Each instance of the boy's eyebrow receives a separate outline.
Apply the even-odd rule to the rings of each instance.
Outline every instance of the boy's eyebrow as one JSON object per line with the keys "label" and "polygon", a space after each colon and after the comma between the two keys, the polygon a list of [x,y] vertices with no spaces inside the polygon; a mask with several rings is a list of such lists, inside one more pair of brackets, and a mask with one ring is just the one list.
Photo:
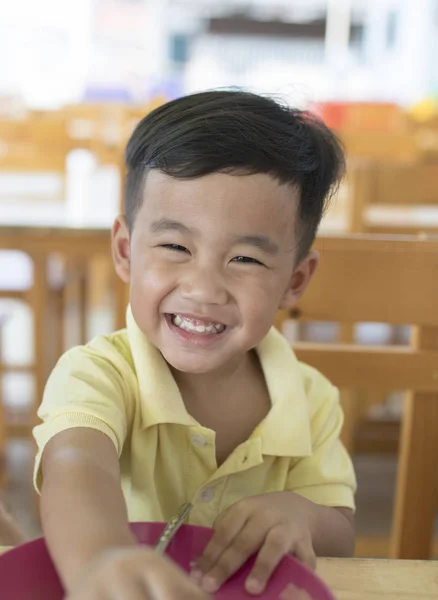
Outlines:
{"label": "boy's eyebrow", "polygon": [[194,230],[188,227],[181,222],[169,219],[163,218],[159,220],[152,222],[150,228],[153,233],[157,233],[169,231],[178,231],[182,233],[194,233]]}
{"label": "boy's eyebrow", "polygon": [[263,235],[246,235],[244,236],[240,236],[235,239],[235,244],[244,244],[253,246],[258,248],[267,254],[274,255],[278,253],[279,249],[278,245],[274,241],[268,237]]}

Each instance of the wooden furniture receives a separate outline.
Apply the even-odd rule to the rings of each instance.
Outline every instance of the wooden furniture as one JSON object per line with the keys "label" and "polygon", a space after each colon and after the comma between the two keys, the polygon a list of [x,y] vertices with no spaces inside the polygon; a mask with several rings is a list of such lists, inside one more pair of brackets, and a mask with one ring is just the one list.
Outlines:
{"label": "wooden furniture", "polygon": [[[326,584],[330,588],[337,600],[431,600],[438,598],[438,563],[433,561],[408,561],[364,559],[329,558],[318,558],[316,573]],[[11,547],[0,547],[0,554],[9,550]]]}
{"label": "wooden furniture", "polygon": [[[428,558],[431,550],[433,523],[438,503],[438,473],[436,467],[438,446],[438,240],[427,240],[409,236],[340,236],[317,238],[315,248],[321,253],[321,265],[298,307],[289,313],[285,311],[278,313],[276,324],[281,329],[288,318],[316,321],[348,323],[365,322],[381,322],[393,325],[406,324],[414,325],[414,335],[409,347],[391,346],[375,347],[346,344],[326,344],[298,343],[295,347],[299,359],[316,367],[341,389],[362,389],[376,391],[409,390],[406,398],[400,445],[398,478],[390,556],[397,558]],[[347,438],[358,424],[354,395],[345,405]]]}
{"label": "wooden furniture", "polygon": [[404,110],[398,105],[387,102],[351,101],[330,101],[314,104],[314,109],[329,127],[336,129],[346,130],[361,133],[377,132],[380,133],[391,133],[398,132],[404,129],[406,124],[406,118]]}
{"label": "wooden furniture", "polygon": [[104,141],[110,145],[123,145],[140,119],[166,101],[164,98],[159,98],[144,105],[139,104],[101,103],[95,102],[66,105],[60,112],[69,120],[71,133],[74,138],[91,139]]}
{"label": "wooden furniture", "polygon": [[[348,170],[349,208],[350,209],[348,231],[353,232],[392,233],[438,233],[438,161],[429,162],[425,161],[393,162],[361,161],[350,161]],[[374,214],[380,207],[380,214]]]}
{"label": "wooden furniture", "polygon": [[[0,172],[9,175],[56,175],[60,182],[55,196],[49,195],[49,200],[64,201],[66,188],[67,156],[71,148],[71,141],[68,133],[66,119],[56,113],[48,113],[47,115],[35,117],[28,115],[24,118],[14,121],[0,120]],[[29,306],[35,323],[35,332],[39,328],[38,324],[43,318],[43,312],[49,309],[59,319],[61,310],[60,297],[62,283],[58,281],[54,283],[45,270],[45,303],[39,302],[39,291],[34,289],[33,282],[34,277],[39,277],[38,273],[46,269],[37,256],[16,256],[18,278],[14,277],[10,280],[0,277],[0,298],[20,300]],[[36,353],[34,362],[31,366],[10,368],[11,370],[30,371],[36,378],[37,382],[41,381],[40,369],[41,355]],[[11,201],[18,202],[24,198],[38,204],[42,197],[32,192],[27,191],[17,197],[14,192]],[[58,327],[58,347],[62,345],[62,328]],[[37,384],[37,395],[41,395],[41,385]],[[8,195],[5,200],[10,201]]]}
{"label": "wooden furniture", "polygon": [[[65,196],[66,168],[67,156],[71,149],[72,143],[68,132],[66,119],[54,113],[49,117],[41,118],[28,118],[16,121],[0,121],[0,171],[9,174],[49,174],[58,176],[61,180],[56,199],[63,200]],[[33,194],[26,193],[26,198],[33,198]]]}
{"label": "wooden furniture", "polygon": [[[346,227],[349,232],[360,232],[406,234],[424,233],[429,235],[438,233],[438,161],[428,161],[419,157],[415,160],[385,160],[379,162],[375,160],[350,160],[348,172],[348,196],[347,209],[348,217]],[[388,443],[379,445],[385,451],[396,451],[398,421],[390,423],[367,423],[362,429],[364,434],[357,440],[366,449],[384,439]],[[366,415],[372,405],[384,402],[386,397],[375,393],[371,396],[359,392],[355,401],[357,414]],[[353,326],[343,325],[340,338],[348,342],[353,339]],[[392,328],[392,338],[394,343],[404,328]],[[394,157],[401,157],[395,152]],[[347,444],[352,445],[351,439]]]}
{"label": "wooden furniture", "polygon": [[[119,137],[111,137],[111,131],[83,131],[74,127],[75,122],[71,115],[64,111],[34,111],[22,119],[14,121],[6,120],[0,121],[0,171],[16,174],[55,174],[61,178],[63,184],[60,188],[57,196],[64,202],[66,189],[67,157],[71,151],[78,148],[92,150],[101,164],[113,164],[120,169],[123,155],[123,148]],[[11,286],[11,282],[0,282],[0,297],[18,299],[29,305],[35,322],[35,333],[41,329],[39,324],[45,320],[43,312],[50,311],[52,316],[52,324],[55,319],[58,325],[57,330],[59,336],[55,343],[54,357],[64,348],[63,331],[63,302],[68,299],[71,306],[75,302],[79,308],[76,315],[80,332],[79,343],[86,342],[86,318],[83,300],[88,293],[87,255],[81,252],[63,257],[62,277],[58,279],[55,286],[51,285],[47,257],[36,254],[30,255],[33,265],[33,274],[38,284],[38,290],[33,283],[32,275],[28,275],[27,280],[17,287]],[[37,384],[36,397],[40,397],[45,376],[39,372],[47,370],[41,365],[42,355],[37,352],[35,364],[30,366],[30,370],[36,375]],[[103,123],[108,126],[115,123],[113,110]],[[123,115],[122,122],[127,120],[125,108],[120,108],[118,112]],[[122,310],[118,310],[120,324],[124,322],[124,313],[122,318]],[[30,199],[40,200],[41,196],[34,197],[33,193]],[[40,302],[39,296],[45,297],[45,302]],[[20,249],[15,246],[11,246],[15,251]],[[29,227],[22,230],[29,233]],[[100,106],[99,111],[106,114]]]}
{"label": "wooden furniture", "polygon": [[[30,292],[35,313],[39,318],[35,320],[34,329],[34,354],[39,358],[35,372],[36,388],[36,404],[40,401],[48,373],[59,355],[59,348],[50,348],[54,323],[54,312],[50,310],[50,305],[46,281],[47,273],[47,264],[52,254],[58,254],[71,262],[77,260],[87,263],[93,256],[98,255],[110,256],[110,240],[109,231],[104,229],[86,229],[63,227],[42,228],[38,227],[0,226],[0,250],[19,250],[26,253],[32,258],[34,265],[34,283]],[[35,408],[28,421],[20,425],[19,432],[24,433],[29,433],[30,429],[35,423]],[[117,290],[117,280],[114,274],[114,289]],[[120,296],[115,294],[116,303]]]}
{"label": "wooden furniture", "polygon": [[336,131],[337,137],[342,141],[347,158],[358,158],[376,160],[401,160],[405,161],[414,160],[421,156],[422,150],[416,137],[413,133],[408,131],[390,132],[368,131],[361,131],[344,129]]}
{"label": "wooden furniture", "polygon": [[[61,111],[67,120],[70,134],[76,147],[91,151],[97,160],[100,166],[115,166],[119,174],[119,212],[124,214],[125,170],[124,156],[126,144],[137,123],[149,112],[163,103],[164,99],[159,98],[145,106],[110,103],[106,104],[96,103],[69,105]],[[115,320],[116,330],[125,327],[126,307],[129,301],[129,288],[118,279],[116,294],[116,311]],[[76,260],[76,273],[82,268]],[[109,268],[113,270],[112,261]],[[86,282],[86,277],[81,279]]]}
{"label": "wooden furniture", "polygon": [[332,591],[337,600],[431,600],[438,597],[438,562],[428,561],[405,561],[361,559],[333,559],[318,559],[317,573],[325,582]]}
{"label": "wooden furniture", "polygon": [[4,486],[5,478],[5,466],[4,462],[5,442],[5,423],[3,389],[3,383],[4,385],[3,376],[4,369],[3,360],[3,327],[7,319],[7,315],[0,311],[0,487]]}

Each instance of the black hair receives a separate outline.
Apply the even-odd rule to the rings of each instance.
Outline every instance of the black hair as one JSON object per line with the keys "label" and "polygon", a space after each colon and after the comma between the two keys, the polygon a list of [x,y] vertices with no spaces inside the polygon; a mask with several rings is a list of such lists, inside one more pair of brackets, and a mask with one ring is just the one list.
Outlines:
{"label": "black hair", "polygon": [[271,98],[241,91],[218,90],[199,93],[176,99],[157,108],[139,122],[128,143],[125,156],[127,169],[125,192],[125,210],[128,227],[132,231],[137,213],[143,201],[143,185],[149,169],[158,169],[167,175],[181,179],[193,179],[217,172],[244,174],[266,173],[282,183],[287,183],[299,189],[299,202],[297,231],[299,243],[298,258],[304,258],[313,242],[322,216],[345,171],[345,162],[342,148],[336,137],[324,123],[310,113],[283,105]]}

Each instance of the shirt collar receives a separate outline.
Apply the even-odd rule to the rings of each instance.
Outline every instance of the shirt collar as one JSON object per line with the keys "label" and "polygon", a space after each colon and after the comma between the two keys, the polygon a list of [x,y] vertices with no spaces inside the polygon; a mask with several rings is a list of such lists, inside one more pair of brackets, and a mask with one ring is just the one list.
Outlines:
{"label": "shirt collar", "polygon": [[265,419],[254,431],[253,436],[260,436],[262,443],[262,454],[277,456],[308,456],[312,454],[309,408],[309,404],[299,363],[287,340],[273,327],[257,348],[257,351],[264,375],[271,401],[272,407]]}
{"label": "shirt collar", "polygon": [[[311,438],[308,402],[298,361],[285,338],[273,327],[256,349],[263,370],[271,401],[272,408],[262,423],[256,428],[251,437],[261,437],[262,454],[277,456],[306,456],[311,454]],[[200,425],[187,411],[177,385],[169,367],[160,352],[146,337],[136,323],[129,306],[127,312],[127,330],[137,377],[141,407],[142,428],[146,428],[157,424],[170,423],[192,426]]]}
{"label": "shirt collar", "polygon": [[169,367],[161,353],[146,337],[136,323],[130,307],[128,306],[126,319],[128,336],[136,372],[141,406],[142,426],[144,428],[163,423],[172,423],[184,425],[193,425],[197,422],[190,416],[186,409],[180,392]]}

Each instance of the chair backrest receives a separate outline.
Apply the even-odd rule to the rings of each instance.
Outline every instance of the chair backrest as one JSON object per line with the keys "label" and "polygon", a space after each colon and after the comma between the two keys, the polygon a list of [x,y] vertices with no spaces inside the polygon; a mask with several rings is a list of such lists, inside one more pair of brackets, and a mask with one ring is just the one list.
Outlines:
{"label": "chair backrest", "polygon": [[64,175],[66,167],[66,158],[72,147],[72,142],[67,130],[66,120],[54,114],[49,116],[34,116],[30,115],[21,120],[13,121],[4,120],[0,121],[0,170],[4,172],[30,172],[35,173],[50,172]]}
{"label": "chair backrest", "polygon": [[72,140],[68,132],[66,120],[57,113],[52,113],[31,113],[16,121],[0,120],[0,171],[2,180],[6,185],[2,187],[2,200],[6,200],[17,209],[16,200],[22,200],[35,202],[51,200],[50,201],[64,202],[67,195],[67,158],[73,148]]}
{"label": "chair backrest", "polygon": [[[381,226],[371,225],[366,221],[368,209],[373,206],[411,208],[426,206],[438,206],[438,161],[434,162],[422,161],[396,162],[355,160],[349,162],[348,169],[349,209],[350,209],[349,230],[353,232],[362,232],[368,230],[381,230]],[[413,233],[417,232],[414,223],[408,229]],[[387,225],[387,229],[391,228]]]}
{"label": "chair backrest", "polygon": [[343,129],[336,132],[343,143],[346,151],[346,155],[351,158],[360,158],[376,160],[414,160],[421,155],[421,147],[415,134],[410,131],[387,132],[371,131],[361,131],[350,129]]}
{"label": "chair backrest", "polygon": [[400,440],[397,483],[392,531],[389,553],[394,558],[429,558],[438,498],[438,479],[436,465],[438,450],[438,240],[424,239],[412,236],[357,236],[319,237],[315,245],[321,256],[321,265],[297,309],[288,315],[286,311],[278,315],[277,325],[281,326],[287,316],[302,319],[357,323],[370,321],[414,325],[410,346],[359,346],[355,344],[331,344],[295,343],[295,350],[299,359],[315,367],[340,388],[345,390],[407,390]]}
{"label": "chair backrest", "polygon": [[123,148],[139,120],[158,105],[157,104],[139,105],[107,103],[95,103],[93,104],[79,104],[66,106],[61,112],[68,121],[70,134],[79,143],[89,141],[93,141],[95,149],[97,141],[108,147],[118,147]]}
{"label": "chair backrest", "polygon": [[[314,246],[321,254],[321,264],[302,300],[293,312],[280,311],[275,324],[281,329],[285,320],[290,319],[346,323],[377,322],[395,324],[414,325],[422,331],[438,331],[438,240],[420,239],[414,236],[381,236],[351,235],[350,236],[318,237]],[[374,347],[343,344],[297,343],[296,350],[299,358],[319,369],[340,388],[406,389],[438,392],[438,343],[436,351],[411,347]]]}

